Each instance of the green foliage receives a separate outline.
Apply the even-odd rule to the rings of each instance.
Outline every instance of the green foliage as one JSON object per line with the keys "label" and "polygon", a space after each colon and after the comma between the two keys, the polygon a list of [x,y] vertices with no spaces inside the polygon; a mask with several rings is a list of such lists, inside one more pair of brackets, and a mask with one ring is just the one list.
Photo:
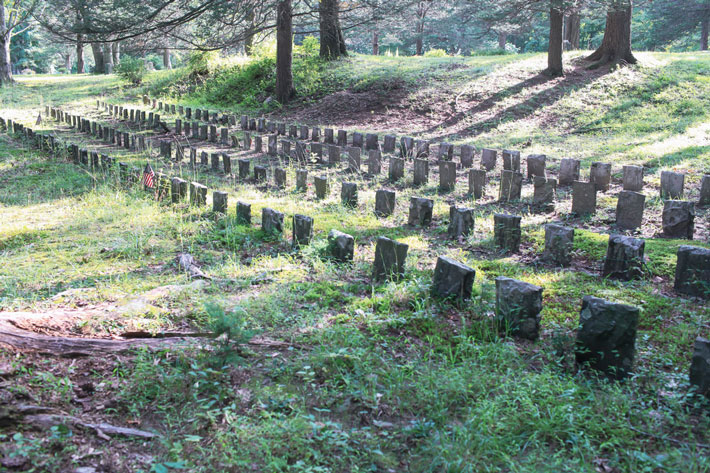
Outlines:
{"label": "green foliage", "polygon": [[134,85],[139,85],[143,80],[147,72],[143,60],[138,58],[133,58],[129,56],[124,56],[119,64],[115,69],[116,74],[117,74],[125,80]]}
{"label": "green foliage", "polygon": [[447,52],[443,49],[431,49],[425,53],[423,57],[437,57],[439,58],[448,56]]}

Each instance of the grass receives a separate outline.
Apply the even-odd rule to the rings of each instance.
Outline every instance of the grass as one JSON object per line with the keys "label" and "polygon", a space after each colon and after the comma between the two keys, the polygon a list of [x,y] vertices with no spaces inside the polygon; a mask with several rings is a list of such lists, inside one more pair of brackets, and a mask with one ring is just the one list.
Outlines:
{"label": "grass", "polygon": [[[75,321],[62,332],[111,336],[126,330],[213,330],[226,336],[202,346],[94,360],[65,360],[0,352],[0,377],[10,366],[12,387],[0,389],[10,404],[25,398],[72,414],[160,432],[160,439],[147,444],[120,439],[104,444],[91,434],[61,427],[42,433],[26,427],[0,427],[0,452],[26,458],[25,471],[61,471],[88,465],[116,471],[226,471],[321,472],[354,471],[470,472],[487,471],[709,471],[707,405],[688,395],[688,369],[693,339],[707,331],[710,310],[702,301],[676,297],[672,290],[676,249],[687,242],[655,238],[661,203],[657,199],[657,171],[669,166],[695,171],[686,184],[691,199],[697,196],[696,171],[709,169],[704,141],[707,58],[688,55],[647,54],[643,67],[616,71],[564,95],[548,113],[558,118],[548,129],[524,116],[479,135],[476,143],[519,146],[522,135],[534,138],[530,149],[559,157],[613,160],[616,172],[622,163],[656,162],[648,168],[646,222],[638,234],[647,239],[647,268],[643,279],[626,283],[599,278],[597,268],[604,255],[619,184],[602,196],[597,216],[585,219],[570,218],[563,190],[555,217],[531,212],[529,188],[519,204],[497,205],[493,184],[482,201],[473,201],[460,181],[456,192],[439,196],[434,183],[416,190],[407,182],[391,185],[384,177],[358,178],[360,204],[355,210],[340,206],[337,184],[325,202],[294,192],[295,168],[289,166],[287,190],[261,189],[207,172],[174,165],[140,153],[110,152],[137,167],[149,160],[169,172],[229,193],[230,214],[218,217],[206,209],[153,201],[138,189],[123,188],[114,177],[90,173],[60,158],[51,159],[2,134],[0,140],[0,306],[1,310],[106,309],[106,318]],[[634,375],[624,383],[610,383],[575,370],[572,350],[582,297],[589,294],[641,307]],[[464,87],[517,67],[526,72],[541,56],[412,59],[355,57],[334,66],[332,83],[370,90],[395,79],[424,84],[415,94],[441,83]],[[113,78],[39,76],[2,91],[3,112],[31,124],[41,103],[54,103],[107,122],[95,109],[95,94],[107,87],[118,104],[126,93]],[[501,274],[544,286],[541,341],[527,344],[498,334],[494,326],[495,278]],[[429,292],[434,264],[438,255],[449,255],[476,269],[473,299],[465,303],[435,299]],[[575,266],[565,271],[538,263],[536,257],[544,247],[543,225],[553,217],[576,227]],[[371,286],[369,278],[375,238],[381,234],[410,244],[405,277]],[[493,212],[515,211],[525,216],[522,254],[503,255],[492,246]],[[265,206],[285,212],[285,238],[277,239],[235,221],[235,201],[251,202],[255,222]],[[461,244],[445,238],[449,203],[476,207],[475,233]],[[356,257],[352,265],[338,265],[324,257],[327,232],[334,227],[356,236]],[[425,230],[406,226],[406,206],[411,195],[435,198],[434,224]],[[311,215],[315,221],[315,241],[299,252],[290,248],[291,214]],[[193,287],[174,263],[178,252],[190,252],[216,281]],[[398,191],[395,216],[381,220],[372,215],[375,191],[383,186]],[[46,120],[43,127],[99,150],[103,145]],[[71,401],[88,382],[97,392],[83,397],[85,409]],[[275,346],[245,344],[253,336],[286,342]],[[171,284],[182,289],[149,298],[145,293]],[[338,171],[315,167],[313,173],[329,173],[334,183],[346,177]],[[600,130],[564,134],[584,126]],[[266,158],[236,152],[270,165]],[[708,216],[701,208],[696,222]]]}

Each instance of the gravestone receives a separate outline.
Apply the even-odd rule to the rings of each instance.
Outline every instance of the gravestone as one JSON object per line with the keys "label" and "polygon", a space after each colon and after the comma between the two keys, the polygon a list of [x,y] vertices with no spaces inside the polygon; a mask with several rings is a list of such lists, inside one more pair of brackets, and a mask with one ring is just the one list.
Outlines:
{"label": "gravestone", "polygon": [[262,184],[267,182],[267,168],[263,166],[254,166],[254,179],[256,183],[260,183]]}
{"label": "gravestone", "polygon": [[208,126],[206,125],[200,125],[199,132],[199,136],[201,141],[207,141],[208,139]]}
{"label": "gravestone", "polygon": [[314,183],[316,198],[320,200],[327,198],[329,191],[329,185],[327,177],[321,176],[314,176]]}
{"label": "gravestone", "polygon": [[543,288],[529,283],[501,276],[496,278],[496,316],[499,327],[503,331],[524,339],[535,340],[539,337],[539,332],[541,316]]}
{"label": "gravestone", "polygon": [[290,157],[291,151],[291,144],[292,143],[287,140],[282,140],[280,141],[281,145],[281,155],[286,158]]}
{"label": "gravestone", "polygon": [[266,132],[266,120],[263,118],[259,118],[256,123],[256,130],[257,132],[262,133]]}
{"label": "gravestone", "polygon": [[290,125],[289,128],[289,133],[288,133],[290,138],[298,138],[298,126],[296,125]]}
{"label": "gravestone", "polygon": [[307,245],[310,243],[313,232],[313,218],[299,214],[293,216],[293,246],[296,247]]}
{"label": "gravestone", "polygon": [[334,134],[334,130],[331,128],[325,128],[324,131],[324,143],[331,145],[335,144]]}
{"label": "gravestone", "polygon": [[466,237],[470,235],[474,228],[474,209],[471,208],[457,207],[453,204],[450,208],[450,222],[448,228],[448,236],[453,239],[458,239],[461,237]]}
{"label": "gravestone", "polygon": [[228,206],[228,194],[225,192],[217,191],[213,191],[213,212],[226,214]]}
{"label": "gravestone", "polygon": [[195,121],[196,122],[192,122],[191,130],[191,135],[193,139],[197,139],[199,138],[200,130],[200,126],[199,122]]}
{"label": "gravestone", "polygon": [[221,128],[220,131],[220,140],[221,144],[225,145],[229,145],[229,137],[228,132],[230,131],[226,128]]}
{"label": "gravestone", "polygon": [[621,191],[618,198],[616,213],[616,224],[620,229],[627,230],[633,230],[638,228],[642,225],[645,200],[645,195],[641,193],[632,191]]}
{"label": "gravestone", "polygon": [[263,151],[263,140],[262,136],[258,135],[257,134],[254,138],[254,151],[258,153],[264,152]]}
{"label": "gravestone", "polygon": [[194,181],[190,183],[190,204],[197,206],[202,206],[206,205],[207,187]]}
{"label": "gravestone", "polygon": [[395,152],[396,146],[396,136],[392,135],[385,135],[384,140],[383,148],[383,152],[387,154],[392,154]]}
{"label": "gravestone", "polygon": [[348,160],[347,162],[349,172],[359,172],[361,164],[361,148],[357,147],[349,147],[348,150]]}
{"label": "gravestone", "polygon": [[377,240],[373,265],[373,272],[372,279],[376,281],[391,278],[397,280],[404,274],[405,263],[408,250],[408,245],[390,239],[385,237],[379,237]]}
{"label": "gravestone", "polygon": [[611,180],[611,163],[593,162],[590,169],[590,182],[594,183],[596,191],[607,191],[609,188]]}
{"label": "gravestone", "polygon": [[389,162],[389,179],[391,182],[395,182],[404,177],[405,162],[404,158],[390,157]]}
{"label": "gravestone", "polygon": [[624,280],[630,280],[642,276],[643,272],[645,244],[645,240],[619,235],[611,235],[609,238],[608,248],[602,271],[602,275],[606,277]]}
{"label": "gravestone", "polygon": [[309,139],[309,127],[304,125],[300,127],[299,139],[304,141]]}
{"label": "gravestone", "polygon": [[323,162],[323,145],[320,143],[312,143],[311,146],[311,154],[316,156],[316,162]]}
{"label": "gravestone", "polygon": [[592,214],[596,213],[596,188],[594,183],[590,182],[574,181],[572,193],[572,213],[580,216]]}
{"label": "gravestone", "polygon": [[496,167],[497,157],[497,150],[487,149],[484,148],[482,151],[481,163],[481,167],[487,171],[491,171]]}
{"label": "gravestone", "polygon": [[475,270],[463,264],[448,257],[440,256],[437,260],[432,283],[432,295],[436,297],[447,298],[451,297],[463,300],[467,300],[471,298],[472,292],[472,288],[475,277]]}
{"label": "gravestone", "polygon": [[566,267],[571,264],[574,239],[574,228],[567,227],[555,224],[547,224],[545,227],[545,248],[542,257],[545,260],[560,266]]}
{"label": "gravestone", "polygon": [[274,168],[274,182],[276,187],[280,189],[285,189],[286,185],[287,174],[285,169],[281,168]]}
{"label": "gravestone", "polygon": [[347,131],[343,130],[338,130],[337,139],[337,145],[340,147],[347,147],[348,143],[347,135]]}
{"label": "gravestone", "polygon": [[270,234],[281,236],[283,231],[284,214],[273,209],[269,208],[264,208],[262,211],[262,229],[265,233]]}
{"label": "gravestone", "polygon": [[329,252],[332,258],[340,262],[349,262],[353,260],[354,254],[354,238],[350,235],[344,233],[334,229],[329,232],[328,241]]}
{"label": "gravestone", "polygon": [[575,349],[575,356],[577,364],[603,373],[613,379],[622,379],[628,376],[633,364],[635,348],[635,341],[639,316],[639,309],[635,307],[611,302],[591,296],[585,296],[580,314],[580,326],[578,330]]}
{"label": "gravestone", "polygon": [[662,215],[662,226],[663,236],[668,238],[685,239],[692,240],[694,233],[694,227],[695,207],[693,202],[685,201],[669,200],[664,202],[664,209]]}
{"label": "gravestone", "polygon": [[487,178],[486,175],[486,171],[483,169],[473,169],[469,171],[469,193],[473,195],[475,199],[481,199],[483,196]]}
{"label": "gravestone", "polygon": [[380,175],[381,171],[382,153],[378,150],[369,150],[368,169],[368,174],[373,175]]}
{"label": "gravestone", "polygon": [[503,150],[502,154],[503,158],[503,169],[508,171],[519,172],[521,171],[521,155],[519,151]]}
{"label": "gravestone", "polygon": [[684,191],[684,186],[685,174],[668,171],[661,171],[661,187],[660,194],[662,199],[681,199]]}
{"label": "gravestone", "polygon": [[224,172],[227,176],[231,175],[232,165],[231,158],[226,153],[222,153],[222,159]]}
{"label": "gravestone", "polygon": [[320,141],[321,135],[321,129],[318,127],[313,127],[312,129],[311,140],[312,142],[316,142]]}
{"label": "gravestone", "polygon": [[339,146],[332,145],[328,147],[328,166],[336,166],[340,164],[341,160],[341,147]]}
{"label": "gravestone", "polygon": [[249,117],[246,115],[241,115],[240,120],[240,126],[243,131],[248,131],[249,129]]}
{"label": "gravestone", "polygon": [[341,201],[343,206],[350,207],[357,207],[358,203],[358,191],[356,183],[343,182],[341,189]]}
{"label": "gravestone", "polygon": [[695,297],[710,299],[710,249],[683,245],[679,247],[677,253],[677,260],[675,276],[674,288],[677,293],[684,294]]}
{"label": "gravestone", "polygon": [[211,165],[212,171],[217,172],[219,171],[220,167],[220,159],[221,157],[219,153],[211,153],[210,158],[211,156]]}
{"label": "gravestone", "polygon": [[442,192],[449,192],[455,190],[456,184],[457,171],[456,167],[456,163],[452,161],[440,161],[439,166],[439,175],[440,179],[439,186],[439,190]]}
{"label": "gravestone", "polygon": [[439,161],[445,160],[446,161],[452,161],[454,156],[454,147],[451,143],[443,142],[439,145],[438,153],[438,157]]}
{"label": "gravestone", "polygon": [[248,178],[249,177],[250,167],[250,160],[246,159],[239,159],[238,162],[238,172],[239,178],[243,180]]}
{"label": "gravestone", "polygon": [[467,169],[473,167],[473,161],[475,149],[472,145],[462,145],[460,159],[462,169]]}
{"label": "gravestone", "polygon": [[188,182],[178,177],[171,178],[171,199],[173,203],[178,203],[183,200],[184,200],[187,195],[188,191]]}
{"label": "gravestone", "polygon": [[202,151],[201,154],[201,165],[206,167],[207,166],[209,165],[209,156],[207,152],[206,151]]}
{"label": "gravestone", "polygon": [[535,176],[533,180],[534,189],[533,204],[547,211],[553,211],[555,207],[554,203],[555,201],[557,185],[557,180],[553,178],[549,178],[540,176]]}
{"label": "gravestone", "polygon": [[297,169],[296,172],[296,190],[299,192],[307,192],[307,188],[308,170],[306,169]]}
{"label": "gravestone", "polygon": [[251,204],[246,203],[238,201],[236,208],[236,217],[239,224],[247,225],[251,225]]}
{"label": "gravestone", "polygon": [[400,140],[400,156],[403,158],[410,158],[414,157],[415,150],[414,149],[414,138],[410,137],[402,137]]}
{"label": "gravestone", "polygon": [[506,251],[514,253],[519,252],[521,239],[521,217],[512,215],[502,214],[494,214],[494,238],[496,246]]}
{"label": "gravestone", "polygon": [[277,134],[281,136],[285,136],[286,134],[286,124],[282,122],[277,124]]}
{"label": "gravestone", "polygon": [[626,165],[623,168],[623,189],[627,191],[640,192],[643,188],[644,167],[640,166]]}
{"label": "gravestone", "polygon": [[247,151],[251,149],[252,143],[252,137],[251,133],[245,132],[243,141],[242,145],[242,149]]}
{"label": "gravestone", "polygon": [[531,180],[535,177],[546,177],[546,155],[529,155],[527,158],[527,175],[529,180]]}
{"label": "gravestone", "polygon": [[[428,158],[430,153],[430,142],[427,140],[415,140],[414,145],[414,158]],[[442,151],[441,146],[439,151]]]}
{"label": "gravestone", "polygon": [[268,138],[267,145],[267,154],[271,156],[277,156],[278,152],[278,136],[279,135],[271,134],[266,137]]}
{"label": "gravestone", "polygon": [[523,177],[522,173],[518,173],[513,171],[507,171],[503,170],[501,176],[499,195],[499,201],[504,202],[520,200],[521,196]]}
{"label": "gravestone", "polygon": [[702,206],[706,206],[710,205],[710,175],[704,175],[702,179],[701,185],[700,194],[698,205]]}
{"label": "gravestone", "polygon": [[369,150],[379,150],[379,139],[378,135],[374,134],[367,134],[366,137],[366,149]]}
{"label": "gravestone", "polygon": [[429,171],[429,163],[427,159],[414,159],[413,164],[413,184],[416,186],[426,185],[428,183]]}
{"label": "gravestone", "polygon": [[375,213],[378,217],[387,217],[393,214],[395,207],[395,199],[396,195],[394,191],[386,190],[382,189],[377,191],[376,190]]}
{"label": "gravestone", "polygon": [[710,398],[710,340],[701,337],[697,337],[694,343],[694,349],[692,357],[689,376],[690,384],[695,387],[697,393],[703,396]]}
{"label": "gravestone", "polygon": [[413,197],[410,200],[408,220],[408,224],[414,226],[428,226],[432,221],[434,201],[430,199]]}

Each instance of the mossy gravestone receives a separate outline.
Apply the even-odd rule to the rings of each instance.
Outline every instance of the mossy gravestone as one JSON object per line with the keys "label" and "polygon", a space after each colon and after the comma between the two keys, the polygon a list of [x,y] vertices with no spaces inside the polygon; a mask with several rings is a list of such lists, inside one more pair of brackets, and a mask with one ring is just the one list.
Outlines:
{"label": "mossy gravestone", "polygon": [[496,282],[496,303],[498,323],[502,330],[508,332],[517,337],[533,340],[538,339],[541,315],[543,288],[535,285],[505,277],[497,277]]}
{"label": "mossy gravestone", "polygon": [[603,276],[613,278],[624,280],[629,280],[640,277],[643,273],[645,242],[644,240],[620,235],[611,235],[609,238],[608,248],[602,271]]}
{"label": "mossy gravestone", "polygon": [[412,197],[410,200],[408,224],[414,226],[427,226],[431,223],[434,203],[431,199]]}
{"label": "mossy gravestone", "polygon": [[596,297],[586,296],[583,300],[575,350],[575,356],[577,364],[582,367],[587,367],[603,373],[613,379],[622,379],[628,376],[633,364],[639,309],[632,306],[610,302]]}
{"label": "mossy gravestone", "polygon": [[434,273],[432,288],[432,294],[441,298],[453,297],[464,300],[471,298],[472,288],[475,276],[475,271],[471,268],[448,257],[443,256],[438,258]]}
{"label": "mossy gravestone", "polygon": [[377,240],[373,265],[373,280],[378,281],[390,278],[394,279],[398,279],[404,274],[404,270],[408,249],[408,245],[390,239],[385,237],[379,237]]}
{"label": "mossy gravestone", "polygon": [[521,230],[520,226],[521,222],[521,217],[517,216],[501,214],[494,214],[494,237],[496,246],[506,251],[515,253],[519,252],[521,237]]}
{"label": "mossy gravestone", "polygon": [[710,249],[691,246],[680,246],[677,252],[677,259],[674,288],[676,292],[686,295],[710,299]]}
{"label": "mossy gravestone", "polygon": [[331,257],[339,262],[349,262],[353,260],[354,254],[354,238],[350,235],[344,233],[337,230],[330,230],[328,237],[328,249]]}
{"label": "mossy gravestone", "polygon": [[310,244],[313,231],[313,218],[302,215],[294,215],[293,220],[293,246],[296,247]]}
{"label": "mossy gravestone", "polygon": [[663,236],[669,238],[685,239],[692,240],[694,233],[694,229],[695,207],[693,202],[685,201],[677,201],[672,200],[665,201],[662,216],[662,226]]}
{"label": "mossy gravestone", "polygon": [[267,208],[262,209],[262,229],[266,234],[281,236],[283,231],[284,214],[273,209]]}
{"label": "mossy gravestone", "polygon": [[710,398],[710,340],[700,337],[695,340],[689,378],[691,385],[695,386],[698,393]]}
{"label": "mossy gravestone", "polygon": [[396,195],[394,191],[382,189],[377,191],[376,191],[375,214],[379,217],[387,217],[393,214],[395,206],[395,201]]}
{"label": "mossy gravestone", "polygon": [[574,228],[566,227],[555,224],[549,224],[545,226],[545,249],[542,256],[543,259],[552,263],[565,267],[571,265],[572,254],[574,239]]}

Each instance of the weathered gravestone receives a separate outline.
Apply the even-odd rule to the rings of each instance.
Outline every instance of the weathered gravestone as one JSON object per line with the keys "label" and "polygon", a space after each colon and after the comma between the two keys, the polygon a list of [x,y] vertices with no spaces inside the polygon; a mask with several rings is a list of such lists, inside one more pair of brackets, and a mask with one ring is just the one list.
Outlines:
{"label": "weathered gravestone", "polygon": [[248,159],[239,159],[238,162],[238,174],[240,179],[244,180],[248,178],[250,170],[250,160]]}
{"label": "weathered gravestone", "polygon": [[413,184],[416,186],[420,186],[428,184],[429,170],[429,161],[426,159],[414,159],[413,164]]}
{"label": "weathered gravestone", "polygon": [[695,340],[689,376],[690,384],[695,387],[697,393],[710,398],[710,340],[700,337]]}
{"label": "weathered gravestone", "polygon": [[507,202],[513,200],[520,200],[521,196],[523,177],[522,173],[518,173],[513,171],[506,171],[504,170],[501,175],[499,195],[499,202]]}
{"label": "weathered gravestone", "polygon": [[667,171],[663,171],[661,174],[661,185],[660,194],[662,199],[678,199],[682,198],[684,190],[684,186],[685,174]]}
{"label": "weathered gravestone", "polygon": [[512,215],[500,214],[494,214],[494,238],[496,246],[504,250],[515,253],[519,252],[519,250],[521,239],[521,217]]}
{"label": "weathered gravestone", "polygon": [[414,138],[410,137],[402,137],[400,140],[400,156],[404,158],[410,158],[414,157],[415,150],[414,149]]}
{"label": "weathered gravestone", "polygon": [[438,158],[441,162],[443,160],[448,161],[452,161],[454,154],[454,146],[450,143],[443,142],[439,144],[438,154]]}
{"label": "weathered gravestone", "polygon": [[284,214],[273,209],[269,208],[264,208],[262,211],[262,229],[266,234],[282,235],[283,231]]}
{"label": "weathered gravestone", "polygon": [[348,170],[351,172],[359,172],[361,164],[361,148],[357,147],[348,147],[348,155],[347,160]]}
{"label": "weathered gravestone", "polygon": [[337,137],[337,145],[340,147],[347,147],[348,144],[347,131],[343,130],[338,130]]}
{"label": "weathered gravestone", "polygon": [[369,151],[368,165],[368,174],[373,175],[379,175],[381,172],[382,155],[379,150],[375,149]]}
{"label": "weathered gravestone", "polygon": [[557,265],[565,267],[571,264],[574,239],[574,228],[566,227],[555,224],[547,224],[545,227],[545,249],[542,256],[543,259]]}
{"label": "weathered gravestone", "polygon": [[221,157],[219,153],[211,153],[210,157],[211,161],[211,167],[212,171],[217,172],[220,170],[220,163]]}
{"label": "weathered gravestone", "polygon": [[285,169],[281,168],[274,168],[274,180],[275,186],[279,189],[285,189],[286,185],[287,174]]}
{"label": "weathered gravestone", "polygon": [[389,173],[389,179],[391,182],[395,182],[403,178],[404,176],[405,162],[404,158],[390,157],[388,175]]}
{"label": "weathered gravestone", "polygon": [[685,239],[692,240],[694,232],[695,207],[693,202],[685,201],[667,200],[664,204],[664,209],[662,215],[662,226],[663,236],[670,238]]}
{"label": "weathered gravestone", "polygon": [[341,202],[343,206],[350,207],[357,207],[358,203],[358,191],[356,183],[343,182],[341,189]]}
{"label": "weathered gravestone", "polygon": [[546,155],[529,155],[527,158],[527,171],[528,179],[531,180],[535,177],[545,177],[546,169]]}
{"label": "weathered gravestone", "polygon": [[475,218],[474,215],[474,209],[471,208],[457,207],[453,204],[450,208],[450,222],[448,228],[448,236],[453,239],[457,239],[461,237],[466,237],[473,231]]}
{"label": "weathered gravestone", "polygon": [[469,171],[469,193],[473,195],[475,199],[481,199],[484,194],[484,191],[486,183],[486,171],[482,169],[473,169]]}
{"label": "weathered gravestone", "polygon": [[578,329],[575,350],[576,363],[581,367],[590,368],[605,374],[612,379],[622,379],[628,376],[632,367],[635,351],[635,343],[639,314],[639,309],[635,307],[611,302],[591,296],[585,296],[580,314],[580,325]]}
{"label": "weathered gravestone", "polygon": [[213,191],[213,212],[226,214],[228,206],[228,195],[226,192],[218,191]]}
{"label": "weathered gravestone", "polygon": [[535,176],[533,180],[534,187],[533,204],[547,211],[553,211],[555,206],[554,204],[556,195],[557,183],[557,179],[539,176]]}
{"label": "weathered gravestone", "polygon": [[297,169],[296,172],[296,190],[299,192],[307,192],[308,169]]}
{"label": "weathered gravestone", "polygon": [[645,195],[641,193],[632,191],[621,191],[619,195],[616,210],[616,224],[620,229],[627,230],[633,230],[638,228],[642,225],[645,200]]}
{"label": "weathered gravestone", "polygon": [[377,281],[390,278],[395,279],[399,279],[404,273],[405,263],[408,250],[408,245],[390,239],[385,237],[379,237],[377,240],[373,265],[373,272],[372,276],[373,280]]}
{"label": "weathered gravestone", "polygon": [[394,191],[386,190],[382,189],[377,191],[376,191],[375,214],[379,217],[387,217],[393,214],[395,207],[395,201],[396,195]]}
{"label": "weathered gravestone", "polygon": [[481,163],[481,167],[487,171],[491,171],[495,168],[497,159],[497,150],[487,149],[484,148],[482,151]]}
{"label": "weathered gravestone", "polygon": [[383,148],[383,152],[387,154],[392,154],[395,152],[396,146],[396,136],[392,135],[385,135],[384,140]]}
{"label": "weathered gravestone", "polygon": [[190,183],[190,204],[197,206],[205,206],[207,197],[207,187],[194,181]]}
{"label": "weathered gravestone", "polygon": [[590,169],[590,182],[594,184],[597,191],[608,191],[611,181],[611,163],[593,162]]}
{"label": "weathered gravestone", "polygon": [[354,254],[354,238],[350,235],[344,233],[337,230],[330,230],[328,237],[328,246],[331,257],[340,262],[349,262],[353,260]]}
{"label": "weathered gravestone", "polygon": [[463,264],[448,257],[441,256],[437,259],[432,286],[432,294],[437,297],[447,298],[452,297],[464,300],[471,299],[472,287],[475,276],[475,271],[471,268]]}
{"label": "weathered gravestone", "polygon": [[521,155],[519,151],[503,150],[502,154],[503,158],[503,169],[509,171],[520,172],[521,168]]}
{"label": "weathered gravestone", "polygon": [[262,184],[267,182],[267,168],[263,166],[254,166],[254,179],[256,183],[258,183]]}
{"label": "weathered gravestone", "polygon": [[188,182],[178,177],[171,178],[171,197],[173,203],[178,203],[183,200],[184,200],[187,195],[188,191]]}
{"label": "weathered gravestone", "polygon": [[324,176],[314,176],[314,183],[316,198],[320,200],[327,198],[329,191],[329,187],[328,178]]}
{"label": "weathered gravestone", "polygon": [[[430,153],[430,142],[427,140],[416,140],[414,144],[414,158],[428,158]],[[439,150],[440,154],[442,150],[440,146]],[[442,159],[441,155],[439,155],[439,159]],[[446,150],[443,151],[446,152]]]}
{"label": "weathered gravestone", "polygon": [[456,163],[452,161],[440,161],[439,166],[439,175],[440,179],[439,186],[439,190],[442,192],[449,192],[455,190],[456,184],[457,170]]}
{"label": "weathered gravestone", "polygon": [[432,220],[434,201],[430,199],[413,197],[410,200],[408,220],[408,224],[414,226],[428,226]]}
{"label": "weathered gravestone", "polygon": [[331,145],[328,148],[328,166],[337,166],[341,161],[341,146]]}
{"label": "weathered gravestone", "polygon": [[679,247],[677,253],[677,261],[674,287],[676,292],[687,295],[706,299],[710,299],[710,249],[683,245]]}
{"label": "weathered gravestone", "polygon": [[330,128],[325,128],[324,131],[324,143],[330,145],[331,145],[335,144],[334,133],[334,129]]}
{"label": "weathered gravestone", "polygon": [[594,183],[590,182],[574,181],[572,192],[572,213],[580,216],[592,214],[596,213],[596,188]]}
{"label": "weathered gravestone", "polygon": [[367,134],[366,137],[366,149],[369,150],[379,150],[379,139],[378,135],[374,134]]}
{"label": "weathered gravestone", "polygon": [[645,242],[644,240],[620,235],[611,235],[609,238],[608,248],[602,271],[602,276],[624,280],[629,280],[640,277],[643,273]]}
{"label": "weathered gravestone", "polygon": [[473,167],[473,162],[475,150],[474,146],[468,145],[462,145],[461,149],[460,160],[462,169],[467,169]]}
{"label": "weathered gravestone", "polygon": [[710,175],[704,175],[702,179],[699,200],[698,204],[701,206],[705,206],[710,205]]}
{"label": "weathered gravestone", "polygon": [[640,166],[626,165],[623,168],[623,190],[628,191],[640,192],[643,188],[644,167]]}
{"label": "weathered gravestone", "polygon": [[299,214],[293,216],[293,246],[296,247],[310,244],[313,231],[313,218]]}
{"label": "weathered gravestone", "polygon": [[247,225],[251,225],[251,204],[246,203],[239,201],[236,207],[236,217],[239,224]]}
{"label": "weathered gravestone", "polygon": [[505,277],[496,277],[496,304],[497,320],[500,328],[504,331],[518,337],[533,340],[538,339],[541,316],[543,287]]}

